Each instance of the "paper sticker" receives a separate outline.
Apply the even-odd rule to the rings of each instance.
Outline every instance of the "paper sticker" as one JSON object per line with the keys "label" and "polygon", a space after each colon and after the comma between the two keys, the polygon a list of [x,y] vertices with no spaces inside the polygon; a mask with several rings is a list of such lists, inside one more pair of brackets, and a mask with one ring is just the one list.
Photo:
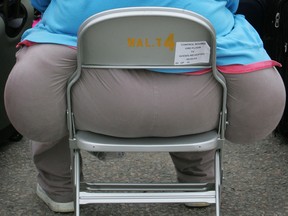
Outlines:
{"label": "paper sticker", "polygon": [[176,42],[176,46],[174,64],[177,65],[186,65],[198,63],[208,63],[210,58],[210,47],[207,43],[206,41],[199,41],[195,42]]}

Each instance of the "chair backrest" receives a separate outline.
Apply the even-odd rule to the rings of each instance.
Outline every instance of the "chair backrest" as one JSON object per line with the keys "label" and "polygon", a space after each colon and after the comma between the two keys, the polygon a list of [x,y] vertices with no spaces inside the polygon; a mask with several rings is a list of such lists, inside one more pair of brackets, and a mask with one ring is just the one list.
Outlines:
{"label": "chair backrest", "polygon": [[81,26],[79,30],[78,39],[79,59],[83,65],[96,67],[155,68],[159,67],[164,68],[182,68],[200,65],[207,67],[211,66],[215,61],[215,33],[213,28],[209,22],[203,17],[189,11],[172,8],[143,7],[139,8],[133,8],[117,9],[100,13],[93,16],[86,20]]}
{"label": "chair backrest", "polygon": [[79,28],[77,50],[78,66],[77,71],[73,74],[68,83],[68,113],[71,108],[69,91],[71,87],[80,76],[82,68],[122,68],[171,69],[204,68],[211,68],[213,74],[216,79],[223,86],[223,104],[222,108],[226,113],[226,88],[225,81],[216,68],[216,37],[214,28],[208,20],[196,13],[182,9],[157,7],[132,7],[111,10],[96,14],[87,19]]}

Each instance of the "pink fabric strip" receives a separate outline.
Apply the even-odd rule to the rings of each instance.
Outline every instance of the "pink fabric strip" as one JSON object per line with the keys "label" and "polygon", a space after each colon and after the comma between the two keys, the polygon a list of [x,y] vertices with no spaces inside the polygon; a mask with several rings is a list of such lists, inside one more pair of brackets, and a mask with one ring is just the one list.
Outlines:
{"label": "pink fabric strip", "polygon": [[34,42],[30,42],[32,41],[24,40],[26,41],[19,42],[16,46],[16,48],[18,48],[22,46],[27,46],[27,47],[37,44]]}
{"label": "pink fabric strip", "polygon": [[33,27],[42,19],[40,18],[33,20],[32,24],[32,28]]}
{"label": "pink fabric strip", "polygon": [[[19,42],[16,46],[16,48],[18,48],[22,46],[28,46],[26,47],[32,46],[38,43],[34,42],[32,42],[27,40],[23,40],[25,41]],[[67,46],[73,49],[78,49],[76,47],[72,46]]]}
{"label": "pink fabric strip", "polygon": [[243,65],[237,64],[233,65],[221,66],[217,66],[218,70],[222,72],[222,73],[233,74],[238,74],[247,73],[255,71],[260,70],[267,68],[270,68],[275,66],[279,67],[283,67],[282,66],[279,62],[272,60],[266,60],[268,61],[264,61],[251,64]]}
{"label": "pink fabric strip", "polygon": [[[233,65],[221,66],[217,66],[217,68],[220,72],[228,74],[242,74],[251,72],[264,69],[266,68],[270,68],[275,66],[279,67],[283,67],[282,66],[279,62],[272,60],[268,60],[266,61],[260,62],[244,65],[237,64]],[[211,71],[211,69],[206,69],[195,72],[188,72],[184,74],[186,75],[199,75],[204,74]]]}

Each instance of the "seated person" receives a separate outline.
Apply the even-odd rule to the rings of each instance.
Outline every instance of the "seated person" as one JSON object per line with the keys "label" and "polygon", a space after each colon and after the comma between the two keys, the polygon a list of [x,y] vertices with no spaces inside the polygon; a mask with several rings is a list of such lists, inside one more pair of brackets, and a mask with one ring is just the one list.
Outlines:
{"label": "seated person", "polygon": [[[89,16],[106,10],[125,7],[152,6],[183,8],[204,15],[213,25],[217,34],[217,62],[218,68],[226,79],[228,88],[228,122],[225,139],[240,144],[247,144],[264,138],[274,130],[281,118],[285,103],[285,92],[282,80],[274,66],[279,64],[269,58],[257,32],[242,15],[235,15],[240,0],[165,0],[161,1],[145,0],[96,0],[68,1],[46,0],[31,0],[33,6],[42,13],[42,19],[37,25],[24,33],[16,55],[17,61],[6,84],[5,95],[5,102],[8,115],[15,128],[25,136],[32,140],[33,159],[38,172],[37,194],[54,212],[73,212],[73,195],[70,168],[70,154],[67,136],[65,91],[67,80],[76,68],[77,48],[77,32],[80,25]],[[218,123],[220,104],[221,88],[213,78],[211,72],[201,74],[190,71],[174,71],[170,74],[166,71],[113,69],[87,69],[73,90],[73,99],[78,102],[74,106],[77,127],[80,129],[118,137],[148,137],[152,136],[167,137],[199,133],[215,129]],[[214,151],[199,153],[170,153],[180,182],[214,181],[213,164]],[[93,94],[98,100],[90,100]]]}

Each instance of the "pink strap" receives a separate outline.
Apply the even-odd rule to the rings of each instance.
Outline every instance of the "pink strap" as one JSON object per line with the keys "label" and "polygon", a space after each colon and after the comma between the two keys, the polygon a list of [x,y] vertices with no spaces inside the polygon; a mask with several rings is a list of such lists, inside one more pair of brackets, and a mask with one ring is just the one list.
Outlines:
{"label": "pink strap", "polygon": [[259,70],[261,70],[266,68],[270,68],[275,66],[282,67],[282,66],[279,62],[272,60],[268,60],[266,61],[260,62],[244,65],[237,64],[233,65],[221,66],[217,66],[218,70],[222,72],[222,73],[233,74],[238,74],[247,73]]}

